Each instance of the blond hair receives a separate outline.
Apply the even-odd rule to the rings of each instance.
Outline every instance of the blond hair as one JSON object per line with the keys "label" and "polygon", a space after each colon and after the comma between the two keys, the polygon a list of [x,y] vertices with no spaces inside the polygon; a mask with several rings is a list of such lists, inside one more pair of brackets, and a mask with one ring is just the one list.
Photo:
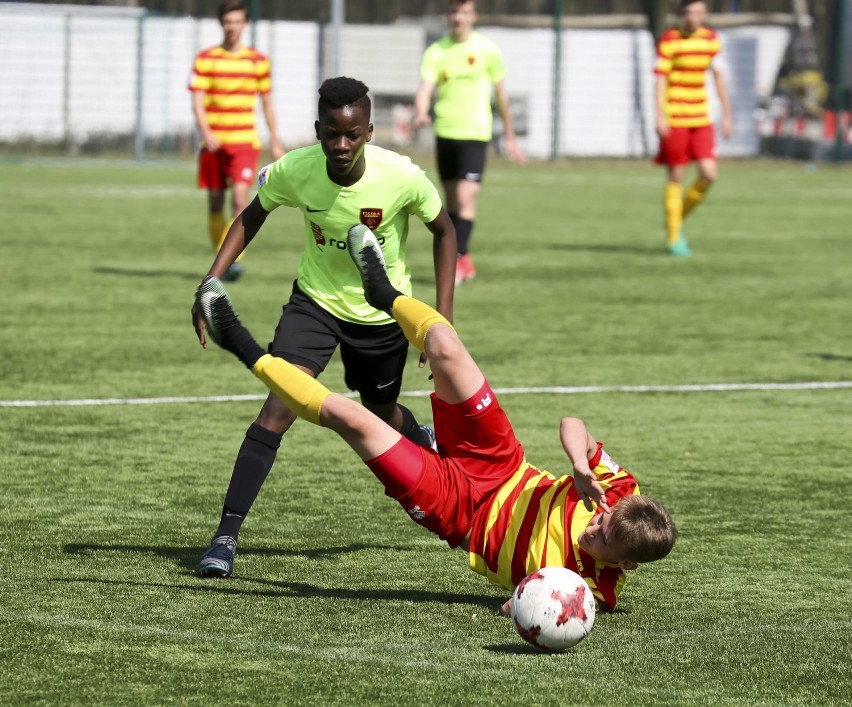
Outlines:
{"label": "blond hair", "polygon": [[665,507],[658,502],[645,496],[635,495],[621,499],[613,508],[608,535],[625,547],[627,559],[638,563],[651,562],[664,558],[671,550],[677,538],[677,529]]}

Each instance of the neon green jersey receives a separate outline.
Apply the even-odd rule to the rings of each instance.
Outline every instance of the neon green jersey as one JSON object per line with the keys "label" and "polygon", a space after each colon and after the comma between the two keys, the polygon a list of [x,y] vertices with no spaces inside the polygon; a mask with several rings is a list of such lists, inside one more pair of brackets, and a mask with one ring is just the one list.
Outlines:
{"label": "neon green jersey", "polygon": [[465,42],[455,42],[449,35],[428,46],[423,58],[421,72],[421,79],[437,86],[438,94],[434,109],[435,114],[434,129],[436,136],[449,139],[490,141],[492,135],[491,86],[503,79],[506,72],[502,56],[498,45],[474,31]]}
{"label": "neon green jersey", "polygon": [[261,171],[258,197],[264,209],[270,211],[282,205],[299,209],[304,215],[305,248],[298,267],[298,283],[301,290],[332,315],[349,322],[379,325],[393,321],[386,313],[376,310],[366,303],[360,277],[346,249],[347,230],[360,221],[373,230],[381,244],[391,283],[404,294],[411,295],[410,271],[404,259],[410,215],[416,215],[425,223],[435,221],[442,207],[440,195],[423,171],[408,158],[369,144],[365,147],[366,171],[356,184],[346,187],[335,184],[327,175],[325,155],[319,144],[291,151]]}

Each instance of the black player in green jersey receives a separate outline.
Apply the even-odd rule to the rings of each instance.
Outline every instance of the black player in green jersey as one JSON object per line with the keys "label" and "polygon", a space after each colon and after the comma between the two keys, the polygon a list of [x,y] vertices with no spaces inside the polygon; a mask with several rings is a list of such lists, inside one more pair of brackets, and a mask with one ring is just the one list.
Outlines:
{"label": "black player in green jersey", "polygon": [[[359,392],[363,405],[414,442],[425,446],[431,443],[431,430],[418,424],[410,411],[397,403],[409,344],[400,328],[388,315],[366,305],[360,277],[346,250],[347,228],[359,221],[374,231],[380,240],[394,287],[409,295],[411,291],[410,273],[405,258],[410,214],[419,217],[432,233],[436,286],[436,308],[451,322],[457,244],[452,220],[442,206],[439,193],[420,168],[398,154],[367,144],[372,137],[371,105],[367,87],[358,80],[342,77],[325,81],[319,90],[318,119],[315,124],[318,144],[292,151],[259,172],[259,193],[234,222],[207,276],[221,277],[254,238],[272,210],[283,204],[303,212],[305,248],[298,267],[297,279],[268,349],[315,378],[322,372],[339,344],[347,386]],[[231,575],[239,530],[273,464],[283,436],[297,416],[271,393],[254,422],[250,425],[237,457],[220,521],[208,551],[202,557],[198,572],[203,576],[227,577]],[[193,308],[193,322],[201,344],[207,346],[203,322]]]}

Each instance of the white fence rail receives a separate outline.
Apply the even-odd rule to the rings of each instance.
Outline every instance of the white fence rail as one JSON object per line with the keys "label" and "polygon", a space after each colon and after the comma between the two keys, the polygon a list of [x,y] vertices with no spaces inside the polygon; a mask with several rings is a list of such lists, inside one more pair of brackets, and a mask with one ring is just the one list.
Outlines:
{"label": "white fence rail", "polygon": [[[0,20],[4,28],[0,43],[5,60],[0,65],[0,143],[28,142],[61,144],[75,150],[88,145],[134,145],[138,155],[153,144],[164,150],[189,149],[195,140],[187,83],[195,52],[222,40],[217,21],[155,16],[138,11],[72,6],[0,5]],[[653,128],[653,43],[649,32],[636,29],[590,30],[563,30],[558,153],[567,156],[640,156],[657,149]],[[342,72],[368,84],[376,100],[377,141],[387,144],[402,144],[417,138],[403,125],[419,81],[420,58],[429,38],[426,27],[411,25],[369,26],[351,24],[342,28],[340,54]],[[331,65],[330,33],[321,25],[305,22],[259,21],[253,31],[256,46],[272,59],[274,93],[281,137],[289,146],[313,142],[317,87]],[[479,30],[502,46],[508,68],[506,82],[526,150],[533,157],[550,157],[554,131],[553,90],[555,40],[552,30],[483,27]],[[730,85],[735,121],[735,138],[720,145],[722,155],[756,155],[759,138],[754,116],[759,97],[770,93],[790,35],[785,27],[757,26],[722,30],[723,64]],[[428,145],[428,134],[418,138]]]}

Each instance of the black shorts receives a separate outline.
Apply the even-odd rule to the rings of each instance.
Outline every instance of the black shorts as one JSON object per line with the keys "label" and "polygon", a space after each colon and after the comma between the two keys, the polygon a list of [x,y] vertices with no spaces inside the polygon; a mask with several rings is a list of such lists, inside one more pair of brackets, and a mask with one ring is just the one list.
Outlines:
{"label": "black shorts", "polygon": [[436,158],[438,170],[441,181],[462,180],[481,182],[484,172],[488,142],[475,140],[456,140],[436,137]]}
{"label": "black shorts", "polygon": [[310,369],[316,377],[324,370],[339,344],[345,373],[345,383],[351,390],[359,392],[362,400],[375,404],[394,402],[399,396],[408,349],[408,342],[398,324],[374,325],[356,324],[339,319],[323,309],[294,283],[293,291],[276,328],[273,341],[268,345],[268,352],[289,362]]}

